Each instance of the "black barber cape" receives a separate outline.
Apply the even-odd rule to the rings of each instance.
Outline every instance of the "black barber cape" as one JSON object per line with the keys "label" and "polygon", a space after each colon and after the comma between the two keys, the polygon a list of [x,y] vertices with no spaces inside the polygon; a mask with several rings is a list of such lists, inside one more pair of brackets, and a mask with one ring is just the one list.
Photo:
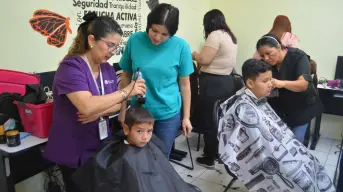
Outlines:
{"label": "black barber cape", "polygon": [[152,139],[146,146],[141,148],[129,145],[124,143],[124,138],[120,137],[113,141],[107,143],[96,155],[92,157],[83,165],[79,168],[73,176],[73,180],[80,189],[85,192],[196,192],[197,190],[183,180],[174,169],[166,157],[167,153],[161,140],[159,140],[154,134]]}

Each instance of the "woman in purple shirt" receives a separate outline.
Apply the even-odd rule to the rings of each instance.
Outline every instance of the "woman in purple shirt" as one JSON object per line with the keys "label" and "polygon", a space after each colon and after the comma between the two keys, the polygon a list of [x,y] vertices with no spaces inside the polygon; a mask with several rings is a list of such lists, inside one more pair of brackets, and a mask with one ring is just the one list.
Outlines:
{"label": "woman in purple shirt", "polygon": [[141,79],[133,82],[123,89],[118,91],[117,87],[116,74],[112,66],[107,62],[115,53],[117,47],[121,39],[122,31],[117,22],[110,18],[103,16],[99,17],[93,12],[84,16],[85,22],[79,26],[77,35],[68,53],[62,61],[57,69],[53,85],[54,101],[54,109],[53,122],[44,154],[45,158],[59,165],[63,178],[67,192],[71,191],[74,192],[78,191],[71,180],[71,177],[75,170],[89,158],[96,150],[99,146],[102,140],[106,138],[110,134],[109,129],[108,116],[119,110],[121,102],[127,99],[127,97],[145,93],[146,91],[144,80]]}

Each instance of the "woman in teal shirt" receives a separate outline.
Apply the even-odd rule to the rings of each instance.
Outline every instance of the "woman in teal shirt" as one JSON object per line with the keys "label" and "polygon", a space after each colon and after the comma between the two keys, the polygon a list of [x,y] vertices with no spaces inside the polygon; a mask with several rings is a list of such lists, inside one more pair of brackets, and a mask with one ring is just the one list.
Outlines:
{"label": "woman in teal shirt", "polygon": [[[123,70],[121,81],[121,87],[125,87],[130,83],[132,75],[139,67],[147,87],[146,99],[144,107],[152,113],[155,119],[154,132],[165,144],[170,153],[173,143],[180,127],[181,115],[180,116],[181,105],[183,109],[182,114],[182,126],[185,137],[191,132],[192,128],[190,121],[190,104],[191,96],[189,76],[194,71],[190,47],[184,39],[174,36],[178,29],[179,19],[179,10],[175,7],[169,4],[160,4],[153,9],[148,15],[146,32],[138,32],[134,34],[129,38],[120,62],[120,66]],[[120,114],[118,119],[123,123],[125,115],[126,103],[122,103]]]}

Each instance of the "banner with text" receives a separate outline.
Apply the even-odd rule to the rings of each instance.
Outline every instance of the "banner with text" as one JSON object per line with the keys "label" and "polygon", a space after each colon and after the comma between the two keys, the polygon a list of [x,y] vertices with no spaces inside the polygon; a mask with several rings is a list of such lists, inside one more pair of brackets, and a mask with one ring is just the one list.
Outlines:
{"label": "banner with text", "polygon": [[142,31],[142,5],[141,0],[73,0],[72,5],[75,9],[75,12],[77,17],[77,21],[76,26],[80,25],[83,21],[82,19],[85,14],[95,11],[98,16],[108,16],[112,18],[118,22],[122,29],[123,33],[122,40],[116,54],[118,56],[122,54],[127,41],[130,36],[134,33],[138,31]]}

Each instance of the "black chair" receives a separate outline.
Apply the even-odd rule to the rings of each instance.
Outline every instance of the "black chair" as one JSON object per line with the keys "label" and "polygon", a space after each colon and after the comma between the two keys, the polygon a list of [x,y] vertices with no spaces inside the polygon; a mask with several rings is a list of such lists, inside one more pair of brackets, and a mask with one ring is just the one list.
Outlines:
{"label": "black chair", "polygon": [[52,87],[56,71],[48,71],[50,72],[34,73],[40,77],[40,83],[42,88],[47,87],[52,91]]}
{"label": "black chair", "polygon": [[117,85],[119,89],[120,86],[121,78],[123,71],[119,65],[119,63],[113,63],[113,67],[116,73],[117,79]]}
{"label": "black chair", "polygon": [[[213,111],[213,117],[215,124],[216,122],[215,126],[218,127],[219,125],[219,121],[222,116],[222,111],[220,107],[220,105],[226,100],[219,100],[215,103]],[[243,78],[238,74],[234,73],[232,74],[235,88],[235,92],[236,92],[244,87],[245,85]],[[237,177],[237,176],[230,171],[228,166],[224,164],[224,166],[227,172],[232,178],[228,185],[226,187],[224,191],[225,192],[227,192],[238,178]],[[227,108],[228,109],[234,104],[235,100],[234,98],[232,101],[231,99],[231,103],[228,103]],[[220,158],[219,161],[221,161]]]}
{"label": "black chair", "polygon": [[244,81],[242,76],[238,74],[233,72],[231,75],[233,76],[234,85],[235,89],[235,93],[236,92],[243,88],[245,85]]}
{"label": "black chair", "polygon": [[[178,165],[188,169],[190,170],[194,170],[194,165],[191,151],[189,141],[187,136],[186,138],[188,149],[188,153],[184,151],[179,150],[175,148],[175,143],[174,141],[173,146],[170,155],[170,162],[172,162]],[[191,166],[188,166],[184,164],[180,163],[180,161],[181,161],[186,157],[189,152],[191,164]],[[182,131],[180,131],[176,138],[180,136],[182,133]]]}
{"label": "black chair", "polygon": [[[216,124],[217,127],[219,123],[219,121],[222,115],[222,111],[220,107],[220,105],[226,100],[218,100],[215,104],[214,106],[213,115],[214,120]],[[237,177],[237,176],[232,173],[229,169],[229,168],[225,163],[224,166],[227,172],[232,178],[228,185],[226,187],[224,191],[225,192],[227,192],[238,178]],[[233,103],[230,104],[229,103],[227,108],[229,108]],[[220,158],[219,161],[221,161]]]}
{"label": "black chair", "polygon": [[[244,81],[241,75],[237,74],[235,69],[234,68],[231,74],[232,78],[233,78],[234,86],[234,91],[235,93],[244,87],[245,85]],[[200,141],[202,132],[197,130],[198,129],[195,129],[192,131],[198,133],[197,150],[198,152],[200,148]],[[196,101],[198,104],[198,99]],[[193,92],[192,90],[192,94],[193,96]],[[198,98],[198,95],[197,96]]]}
{"label": "black chair", "polygon": [[[188,169],[190,170],[194,170],[194,165],[190,147],[189,140],[186,136],[187,148],[188,146],[188,152],[183,151],[175,149],[175,141],[170,155],[170,161],[178,165]],[[190,75],[191,97],[191,107],[190,116],[192,124],[194,124],[193,123],[192,119],[194,119],[195,109],[198,103],[198,74],[195,63],[193,61],[194,72]],[[188,166],[183,164],[178,161],[181,161],[189,154],[190,156],[191,166]],[[182,127],[180,127],[180,131],[176,138],[179,137],[182,133]],[[193,125],[193,133],[195,129],[196,130],[195,126]]]}
{"label": "black chair", "polygon": [[[312,77],[315,90],[317,93],[318,95],[318,87],[317,89],[318,84],[317,69],[317,65],[315,61],[311,60],[309,54],[308,57],[310,61],[310,70]],[[304,144],[304,146],[308,147],[311,136],[311,121],[310,121],[306,130],[305,136],[303,144]],[[313,150],[315,149],[315,145],[313,144],[311,144],[310,149]]]}

